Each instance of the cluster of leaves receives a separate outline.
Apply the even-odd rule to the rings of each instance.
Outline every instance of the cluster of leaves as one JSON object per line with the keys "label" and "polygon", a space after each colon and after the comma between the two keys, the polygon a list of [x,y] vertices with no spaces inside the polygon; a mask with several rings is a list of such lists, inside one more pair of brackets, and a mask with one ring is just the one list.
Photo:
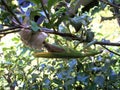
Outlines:
{"label": "cluster of leaves", "polygon": [[99,89],[106,90],[104,89],[114,90],[112,89],[117,90],[119,89],[120,81],[119,63],[120,59],[111,54],[109,57],[109,53],[106,51],[103,55],[99,55],[93,58],[94,57],[88,58],[87,57],[84,59],[57,59],[59,60],[53,59],[35,59],[34,57],[30,56],[31,50],[29,51],[27,50],[29,49],[22,46],[21,45],[23,44],[20,44],[18,39],[12,39],[13,43],[17,41],[19,45],[19,48],[11,46],[6,48],[3,44],[3,49],[4,57],[0,62],[1,67],[0,68],[0,78],[1,76],[0,82],[1,84],[0,89],[4,89],[2,90],[9,88],[14,90],[15,88],[17,89],[24,90],[22,89],[37,90],[81,90],[79,89],[88,90],[95,90]]}
{"label": "cluster of leaves", "polygon": [[[20,44],[20,40],[18,38],[14,37],[11,42],[15,42],[15,45],[9,47],[4,44],[0,43],[2,47],[2,53],[0,53],[0,89],[3,90],[9,89],[13,90],[17,89],[22,90],[100,90],[98,89],[105,90],[120,90],[120,73],[119,69],[120,61],[119,57],[116,56],[115,53],[108,52],[108,50],[104,50],[104,52],[100,55],[95,56],[76,59],[42,59],[34,58],[32,55],[33,50]],[[96,47],[89,47],[86,43],[80,44],[82,41],[91,42],[94,38],[94,33],[91,28],[90,24],[93,18],[92,15],[99,11],[104,9],[107,6],[103,3],[99,2],[99,6],[93,8],[88,12],[83,13],[84,7],[78,7],[79,1],[83,0],[26,0],[18,0],[18,5],[12,1],[6,0],[7,4],[10,8],[6,8],[3,4],[3,0],[0,0],[0,5],[1,5],[0,9],[1,13],[0,18],[0,34],[4,36],[9,33],[19,31],[21,28],[20,23],[24,23],[29,26],[29,24],[34,33],[46,26],[45,31],[49,33],[49,29],[53,29],[55,35],[50,35],[49,38],[45,41],[69,48],[75,49],[79,52],[83,48],[85,53],[89,51],[95,51]],[[4,26],[9,27],[15,26],[15,30],[11,30],[2,31],[4,28]],[[115,3],[120,3],[120,0],[111,0],[107,1],[113,5]],[[83,6],[88,5],[89,1],[81,2]],[[120,53],[119,47],[116,52]],[[86,45],[87,48],[84,48],[84,45]],[[98,0],[93,0],[94,2]],[[99,47],[96,49],[99,50]],[[60,35],[60,37],[56,35]]]}

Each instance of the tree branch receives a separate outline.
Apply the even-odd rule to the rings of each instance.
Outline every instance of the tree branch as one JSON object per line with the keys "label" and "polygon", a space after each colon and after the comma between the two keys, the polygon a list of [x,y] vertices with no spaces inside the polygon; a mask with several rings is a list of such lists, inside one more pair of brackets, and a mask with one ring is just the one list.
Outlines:
{"label": "tree branch", "polygon": [[1,31],[2,32],[11,31],[9,30],[13,31],[14,29],[18,29],[22,27],[16,26],[14,27],[12,27],[0,30],[0,35],[1,33],[2,35]]}
{"label": "tree branch", "polygon": [[96,42],[95,44],[101,45],[114,46],[120,46],[120,43],[115,43],[109,42],[111,43],[101,42]]}
{"label": "tree branch", "polygon": [[21,30],[17,29],[19,30],[15,30],[6,32],[0,33],[1,34],[6,35],[7,34],[19,32]]}
{"label": "tree branch", "polygon": [[109,2],[105,0],[98,0],[109,5],[116,8],[120,9],[120,6],[118,6]]}
{"label": "tree branch", "polygon": [[[69,33],[68,33],[54,32],[53,30],[46,28],[41,28],[41,30],[39,31],[44,32],[49,34],[53,34],[58,35],[62,37],[68,37],[73,40],[77,40],[81,42],[79,43],[88,43],[90,42],[86,41],[79,37],[73,34]],[[1,33],[0,34],[6,34],[4,35],[11,33],[19,32],[21,27],[10,27],[12,28],[1,30],[0,31]],[[102,41],[99,42],[100,41],[98,41],[93,44],[100,45],[115,46],[120,46],[120,43],[115,43],[109,42],[111,43],[105,42],[100,42]],[[9,29],[16,29],[18,30],[13,30],[9,31]]]}
{"label": "tree branch", "polygon": [[4,0],[1,0],[2,3],[10,14],[13,15],[13,16],[17,22],[21,25],[21,23],[17,17],[12,11],[9,7]]}
{"label": "tree branch", "polygon": [[120,56],[120,54],[117,53],[113,51],[102,45],[101,46],[110,52],[116,55]]}

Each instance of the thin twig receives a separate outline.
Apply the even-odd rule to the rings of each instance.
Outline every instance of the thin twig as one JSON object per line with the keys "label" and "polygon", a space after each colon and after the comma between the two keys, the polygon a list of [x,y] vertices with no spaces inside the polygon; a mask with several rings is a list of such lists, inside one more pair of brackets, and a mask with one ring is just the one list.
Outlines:
{"label": "thin twig", "polygon": [[0,32],[4,32],[16,29],[21,28],[22,27],[17,26],[19,27],[12,27],[0,30]]}
{"label": "thin twig", "polygon": [[[68,33],[54,32],[53,30],[46,28],[41,28],[41,31],[49,34],[53,34],[58,35],[62,37],[69,37],[70,39],[80,41],[80,43],[90,43],[84,40],[81,41],[81,38],[73,34],[69,33]],[[114,46],[120,46],[120,43],[115,43],[109,42],[111,43],[98,41],[93,44],[97,45],[101,45]],[[6,34],[4,35],[11,33],[18,32],[21,30],[19,28],[15,28],[18,30],[13,30],[9,31],[8,28],[5,33],[3,29],[3,31],[0,30],[1,33],[0,34]]]}
{"label": "thin twig", "polygon": [[21,25],[21,23],[17,17],[12,11],[9,7],[4,0],[1,0],[2,3],[10,14],[13,15],[17,22]]}
{"label": "thin twig", "polygon": [[[82,38],[70,33],[64,33],[56,32],[52,32],[54,31],[46,28],[42,28],[43,32],[49,33],[50,34],[54,34],[64,37],[69,37],[73,40],[77,40],[82,42],[79,43],[90,43],[84,40],[81,40]],[[97,41],[93,44],[101,45],[114,46],[120,46],[120,43],[115,43],[109,42],[111,43],[105,42]]]}
{"label": "thin twig", "polygon": [[113,7],[120,9],[120,6],[118,6],[109,2],[105,0],[98,0],[105,3]]}
{"label": "thin twig", "polygon": [[[49,15],[46,11],[45,7],[44,6],[43,0],[40,0],[42,8],[50,24],[52,25]],[[56,31],[54,27],[52,27],[54,31],[55,33]]]}
{"label": "thin twig", "polygon": [[64,37],[69,37],[73,40],[79,40],[81,39],[77,36],[73,34],[69,33],[54,32],[53,30],[46,28],[41,28],[41,31],[46,33],[58,35]]}
{"label": "thin twig", "polygon": [[4,32],[0,33],[1,34],[6,35],[7,34],[19,32],[21,30],[17,29],[19,30],[8,31],[10,32]]}
{"label": "thin twig", "polygon": [[117,18],[117,16],[105,17],[101,16],[101,22],[105,21],[106,20],[111,20]]}
{"label": "thin twig", "polygon": [[102,45],[101,46],[110,52],[116,55],[120,56],[120,54],[117,53],[113,51]]}
{"label": "thin twig", "polygon": [[115,43],[109,42],[111,43],[103,42],[96,42],[95,44],[101,45],[114,46],[120,46],[120,43]]}

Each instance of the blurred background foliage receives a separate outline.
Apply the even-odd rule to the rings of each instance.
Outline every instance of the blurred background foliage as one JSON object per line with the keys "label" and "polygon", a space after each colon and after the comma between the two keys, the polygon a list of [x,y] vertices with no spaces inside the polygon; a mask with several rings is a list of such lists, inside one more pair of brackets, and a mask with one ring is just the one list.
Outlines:
{"label": "blurred background foliage", "polygon": [[[50,59],[46,58],[37,58],[33,57],[33,53],[35,50],[25,46],[20,39],[18,32],[13,34],[8,34],[1,38],[0,45],[0,90],[120,90],[120,56],[110,52],[99,45],[93,45],[89,48],[86,48],[87,51],[96,49],[104,51],[102,53],[95,56],[82,58],[65,59],[63,58],[59,59],[53,58]],[[105,42],[119,42],[120,38],[120,30],[119,25],[116,18],[109,20],[103,20],[103,18],[113,16],[113,12],[111,10],[112,7],[101,2],[97,6],[91,7],[89,12],[82,12],[80,7],[77,14],[70,19],[66,14],[66,10],[64,6],[56,11],[55,12],[54,8],[59,2],[64,0],[52,0],[48,0],[48,5],[45,5],[45,9],[49,12],[49,16],[51,21],[48,24],[48,20],[41,18],[40,22],[40,27],[53,28],[57,29],[59,32],[66,33],[72,33],[76,35],[80,35],[82,31],[75,31],[78,29],[87,31],[89,29],[96,34],[94,38],[100,41]],[[23,10],[28,7],[29,2],[32,6],[32,12],[30,16],[26,13],[30,18],[31,21],[33,21],[35,14],[43,16],[44,18],[46,17],[43,13],[43,9],[41,9],[41,5],[39,5],[41,0],[18,0],[19,1],[13,0],[7,3],[9,6],[10,4],[14,11],[18,5],[22,5]],[[46,41],[56,45],[58,45],[69,48],[74,48],[78,51],[82,49],[85,44],[81,44],[77,41],[72,41],[71,38],[62,37],[55,35],[49,35],[49,38],[46,39]],[[8,24],[5,28],[9,26],[11,17],[7,17],[7,12],[1,10],[0,20],[1,26],[4,20],[4,24]],[[120,50],[119,46],[108,46],[109,49],[114,51],[120,54]],[[75,1],[80,1],[78,0],[66,0],[67,3],[72,2],[74,7],[76,5]],[[31,23],[32,25],[33,31],[36,31],[38,27],[35,23]],[[107,0],[111,3],[114,1],[120,4],[120,0]],[[24,14],[18,14],[18,18],[25,18]],[[89,33],[90,37],[93,38],[93,35]],[[43,0],[45,4],[46,0]],[[0,30],[4,29],[1,27]],[[25,3],[23,5],[22,1]],[[79,24],[82,23],[82,27],[81,24]]]}

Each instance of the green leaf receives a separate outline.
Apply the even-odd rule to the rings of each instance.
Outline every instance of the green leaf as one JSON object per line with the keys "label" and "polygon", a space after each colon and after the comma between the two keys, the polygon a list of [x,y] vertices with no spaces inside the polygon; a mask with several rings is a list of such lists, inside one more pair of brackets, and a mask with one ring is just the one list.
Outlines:
{"label": "green leaf", "polygon": [[47,77],[44,81],[45,85],[47,85],[47,87],[50,83],[50,81]]}
{"label": "green leaf", "polygon": [[96,86],[93,82],[91,85],[84,89],[85,90],[97,90],[96,87]]}
{"label": "green leaf", "polygon": [[40,2],[40,0],[30,0],[32,3],[33,1],[33,3],[38,5]]}
{"label": "green leaf", "polygon": [[53,79],[53,82],[59,85],[63,84],[62,83],[62,80],[58,79]]}
{"label": "green leaf", "polygon": [[37,25],[38,24],[33,21],[31,21],[31,27],[34,32],[35,30],[35,32],[39,30],[41,28]]}
{"label": "green leaf", "polygon": [[35,79],[39,77],[39,74],[33,73],[32,76],[33,79]]}
{"label": "green leaf", "polygon": [[52,6],[61,1],[62,0],[48,0],[48,8],[50,9]]}
{"label": "green leaf", "polygon": [[81,19],[82,21],[81,17],[74,17],[76,18],[72,18],[70,21],[71,25],[75,28],[76,32],[77,32],[81,29],[82,25]]}
{"label": "green leaf", "polygon": [[61,7],[58,11],[57,10],[53,16],[55,17],[55,16],[59,17],[61,14],[65,13],[66,9],[65,7]]}
{"label": "green leaf", "polygon": [[[71,79],[66,81],[64,84],[66,86],[72,85],[75,81],[75,79],[73,78]],[[69,90],[69,89],[68,88],[68,90]]]}
{"label": "green leaf", "polygon": [[23,60],[19,60],[18,63],[19,65],[23,65]]}
{"label": "green leaf", "polygon": [[59,32],[66,33],[68,33],[68,31],[66,27],[62,25],[59,25]]}
{"label": "green leaf", "polygon": [[105,79],[103,76],[99,76],[95,77],[95,78],[94,82],[100,86],[103,87]]}
{"label": "green leaf", "polygon": [[86,32],[86,41],[90,42],[91,41],[94,39],[94,32],[93,32],[89,30],[87,31]]}
{"label": "green leaf", "polygon": [[20,39],[21,38],[15,37],[11,39],[13,40],[12,41],[16,43],[16,44],[19,43]]}
{"label": "green leaf", "polygon": [[3,29],[3,25],[1,23],[0,25],[0,30],[2,30]]}
{"label": "green leaf", "polygon": [[0,72],[5,70],[4,69],[4,68],[0,68]]}
{"label": "green leaf", "polygon": [[82,82],[83,83],[87,85],[88,83],[89,76],[85,76],[79,75],[77,76],[77,80]]}
{"label": "green leaf", "polygon": [[98,6],[95,6],[91,11],[92,16],[93,15],[97,13],[99,12],[97,11],[101,11],[100,10]]}

